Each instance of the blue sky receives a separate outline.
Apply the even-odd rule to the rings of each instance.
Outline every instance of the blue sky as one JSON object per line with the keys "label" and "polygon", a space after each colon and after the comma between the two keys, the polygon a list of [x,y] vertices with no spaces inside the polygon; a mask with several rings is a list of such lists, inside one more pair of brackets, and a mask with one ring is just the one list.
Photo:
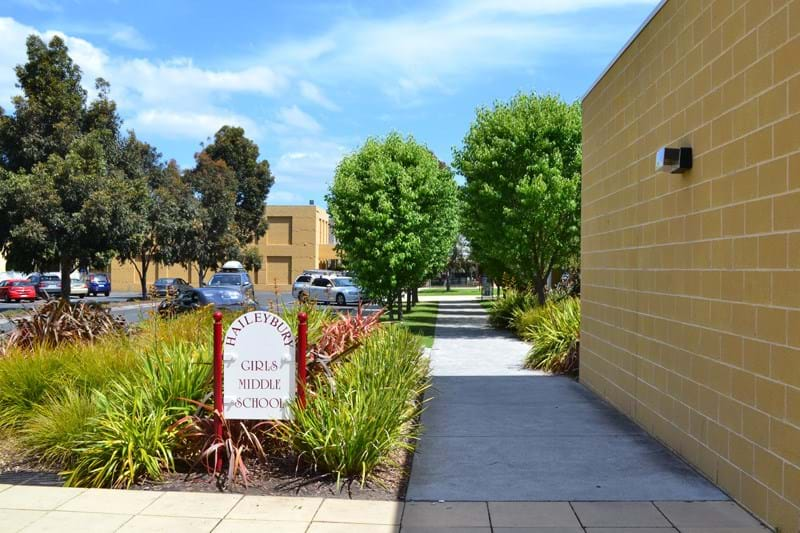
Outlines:
{"label": "blue sky", "polygon": [[276,181],[267,203],[276,204],[322,203],[337,162],[371,136],[381,136],[395,129],[428,145],[441,160],[451,161],[453,147],[460,144],[477,108],[522,92],[558,93],[568,101],[580,98],[656,4],[656,0],[488,0],[343,2],[317,1],[310,2],[177,0],[162,1],[140,0],[3,0],[0,10],[0,105],[8,109],[10,96],[17,93],[12,67],[25,60],[24,41],[29,33],[64,35],[74,60],[82,67],[87,90],[98,75],[108,79],[126,126],[186,168],[202,142],[224,124],[242,125],[270,162]]}

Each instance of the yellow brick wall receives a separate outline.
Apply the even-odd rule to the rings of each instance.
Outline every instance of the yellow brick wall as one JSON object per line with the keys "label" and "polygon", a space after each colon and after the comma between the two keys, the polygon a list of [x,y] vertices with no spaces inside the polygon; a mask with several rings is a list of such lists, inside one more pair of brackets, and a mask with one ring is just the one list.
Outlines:
{"label": "yellow brick wall", "polygon": [[[321,260],[336,258],[335,250],[329,242],[329,216],[325,210],[316,206],[271,206],[267,206],[266,215],[270,225],[266,235],[257,244],[262,256],[263,266],[261,270],[252,274],[256,290],[286,292],[291,290],[291,282],[305,270],[318,268]],[[115,292],[134,292],[140,290],[139,278],[132,264],[120,264],[114,260],[111,271],[112,287]],[[196,266],[188,270],[178,265],[166,266],[160,265],[151,267],[148,273],[148,283],[152,284],[157,277],[181,277],[197,287],[198,277]],[[270,258],[273,258],[274,265],[270,268]]]}
{"label": "yellow brick wall", "polygon": [[[758,516],[787,533],[800,531],[800,0],[668,0],[584,99],[583,174],[581,380],[671,447]],[[655,151],[662,146],[692,146],[695,168],[684,174],[655,173]]]}

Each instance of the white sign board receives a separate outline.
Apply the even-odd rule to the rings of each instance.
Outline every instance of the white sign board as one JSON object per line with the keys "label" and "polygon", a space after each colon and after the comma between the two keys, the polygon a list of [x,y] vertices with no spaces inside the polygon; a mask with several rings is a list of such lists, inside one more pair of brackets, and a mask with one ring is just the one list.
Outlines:
{"label": "white sign board", "polygon": [[223,340],[224,377],[223,381],[224,415],[227,419],[250,419],[265,420],[290,418],[288,403],[295,395],[296,386],[295,371],[295,339],[290,327],[281,317],[266,311],[252,311],[241,316],[233,322],[227,331]]}

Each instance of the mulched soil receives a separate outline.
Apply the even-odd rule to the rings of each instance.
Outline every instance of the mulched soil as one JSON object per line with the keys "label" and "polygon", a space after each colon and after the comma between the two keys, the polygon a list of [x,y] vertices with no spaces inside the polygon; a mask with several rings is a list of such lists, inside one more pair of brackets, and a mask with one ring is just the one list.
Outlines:
{"label": "mulched soil", "polygon": [[[335,476],[320,476],[308,470],[298,469],[296,460],[290,457],[272,457],[267,465],[252,460],[246,465],[250,471],[247,488],[240,484],[224,487],[224,491],[253,495],[301,496],[370,500],[404,500],[413,455],[401,450],[393,459],[401,467],[386,467],[375,474],[371,480],[362,486],[360,481],[342,480],[338,485]],[[62,485],[57,469],[45,466],[30,458],[24,458],[16,444],[11,440],[0,437],[0,483],[48,486]],[[179,472],[167,474],[161,483],[147,482],[132,486],[131,490],[206,492],[220,492],[215,477],[198,470],[192,472]]]}

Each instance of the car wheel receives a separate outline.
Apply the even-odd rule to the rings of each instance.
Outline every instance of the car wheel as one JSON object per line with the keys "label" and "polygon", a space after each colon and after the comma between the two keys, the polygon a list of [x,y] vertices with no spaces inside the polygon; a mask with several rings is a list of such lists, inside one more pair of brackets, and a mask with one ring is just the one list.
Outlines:
{"label": "car wheel", "polygon": [[4,299],[5,304],[6,303],[10,303],[11,301],[11,300],[7,294]]}
{"label": "car wheel", "polygon": [[81,299],[83,299],[87,296],[85,295],[79,295],[80,300]]}
{"label": "car wheel", "polygon": [[302,291],[298,293],[298,301],[300,301],[302,303],[307,303],[308,301],[308,296],[304,291],[303,293]]}
{"label": "car wheel", "polygon": [[107,290],[105,293],[104,291],[104,296],[108,297],[110,294],[109,290],[108,292]]}
{"label": "car wheel", "polygon": [[346,304],[346,300],[344,294],[340,293],[336,295],[336,301],[337,305],[341,306],[345,306]]}

